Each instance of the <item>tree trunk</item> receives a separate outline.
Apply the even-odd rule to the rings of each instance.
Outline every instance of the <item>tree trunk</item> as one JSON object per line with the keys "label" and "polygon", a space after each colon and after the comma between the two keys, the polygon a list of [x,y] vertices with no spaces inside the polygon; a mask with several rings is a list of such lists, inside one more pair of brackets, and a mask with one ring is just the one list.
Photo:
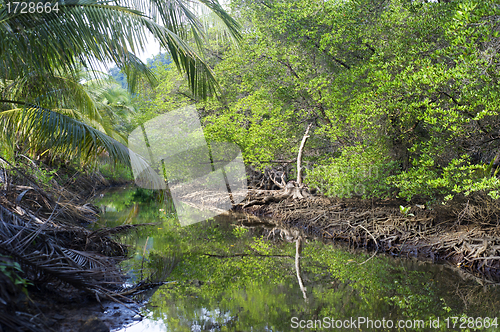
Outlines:
{"label": "tree trunk", "polygon": [[297,162],[297,182],[299,186],[302,186],[302,164],[301,166],[302,159],[302,155],[305,144],[307,140],[310,136],[308,134],[311,127],[313,123],[310,123],[307,128],[301,142],[298,153]]}

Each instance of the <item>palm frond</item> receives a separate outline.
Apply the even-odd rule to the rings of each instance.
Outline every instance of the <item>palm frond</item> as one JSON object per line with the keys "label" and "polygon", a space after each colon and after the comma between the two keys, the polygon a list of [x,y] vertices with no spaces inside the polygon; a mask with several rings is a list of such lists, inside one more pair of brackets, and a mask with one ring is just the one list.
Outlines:
{"label": "palm frond", "polygon": [[[145,49],[146,31],[148,31],[160,42],[161,46],[169,50],[176,65],[187,74],[190,86],[197,96],[205,97],[217,87],[212,72],[199,55],[184,42],[186,24],[190,27],[189,31],[199,43],[202,38],[202,25],[184,2],[179,0],[170,2],[154,0],[150,1],[133,2],[136,8],[143,9],[153,16],[158,13],[156,21],[144,15],[141,11],[122,6],[118,6],[86,1],[67,2],[61,5],[59,14],[6,14],[4,9],[0,10],[0,25],[4,27],[0,31],[0,72],[5,73],[5,78],[10,79],[34,72],[40,75],[56,76],[56,68],[65,72],[75,72],[80,63],[89,68],[97,69],[100,63],[115,62],[127,75],[129,86],[132,90],[140,72],[154,82],[154,76],[144,63],[137,58],[134,53]],[[231,18],[216,1],[203,0],[204,4],[215,12],[227,25],[229,29],[235,36],[239,36],[238,23]],[[117,2],[122,5],[127,2]]]}
{"label": "palm frond", "polygon": [[212,17],[210,19],[218,28],[218,29],[227,31],[227,33],[233,40],[237,42],[241,41],[242,37],[241,32],[241,24],[228,14],[220,4],[217,0],[198,0],[202,3],[211,10],[211,11],[218,19]]}
{"label": "palm frond", "polygon": [[138,9],[146,15],[152,18],[155,22],[163,25],[175,33],[184,38],[187,33],[192,33],[196,36],[197,35],[201,38],[205,37],[203,26],[198,17],[201,12],[205,12],[199,7],[205,7],[217,15],[236,40],[241,40],[240,24],[227,13],[217,0],[201,0],[197,2],[182,0],[154,0],[150,1],[132,0],[122,0],[117,2],[124,6]]}
{"label": "palm frond", "polygon": [[62,155],[68,158],[81,158],[85,160],[94,160],[103,152],[107,152],[112,159],[141,172],[146,180],[154,183],[158,181],[155,187],[163,188],[165,184],[150,167],[142,157],[129,149],[123,144],[87,124],[63,114],[31,104],[25,108],[19,108],[0,112],[0,126],[2,127],[4,136],[16,135],[19,140],[24,141],[33,149],[38,150],[50,149],[53,154]]}
{"label": "palm frond", "polygon": [[[81,252],[64,246],[72,246],[74,242],[56,238],[52,230],[53,226],[47,224],[41,227],[29,222],[0,206],[0,253],[10,256],[21,265],[31,280],[42,280],[48,277],[55,278],[81,288],[91,288],[95,285],[100,285],[112,282],[121,282],[123,276],[117,267],[115,258],[97,254]],[[73,231],[82,233],[83,238],[87,230],[81,228],[76,231],[76,227]]]}
{"label": "palm frond", "polygon": [[44,108],[33,105],[26,108],[21,108],[13,109],[0,113],[0,120],[7,135],[17,135],[20,140],[26,140],[32,147],[36,148],[49,147],[55,154],[66,155],[70,157],[80,157],[87,160],[92,158],[105,151],[107,151],[113,159],[117,160],[127,165],[129,164],[129,156],[128,149],[122,144],[111,138],[98,130],[83,122],[63,114]]}
{"label": "palm frond", "polygon": [[[83,73],[79,72],[74,74],[70,73],[65,75],[49,76],[41,76],[34,73],[19,77],[14,80],[4,89],[0,89],[4,98],[12,100],[26,100],[30,101],[34,104],[42,104],[51,109],[63,108],[67,109],[71,108],[78,109],[78,113],[82,115],[78,119],[86,118],[90,120],[98,121],[102,121],[103,117],[98,111],[97,106],[97,101],[94,94],[87,88],[85,84],[81,84]],[[99,88],[94,85],[94,89]]]}
{"label": "palm frond", "polygon": [[[141,72],[153,80],[154,78],[151,72],[132,52],[144,49],[145,31],[145,23],[149,20],[138,11],[118,6],[103,5],[87,1],[71,1],[60,5],[59,13],[6,14],[0,23],[4,28],[0,30],[0,66],[2,73],[6,73],[7,77],[14,78],[35,72],[40,75],[56,76],[56,71],[75,72],[82,63],[87,67],[95,69],[99,68],[98,63],[114,62],[119,66],[132,74],[132,71]],[[1,11],[5,12],[8,10],[4,7]],[[129,75],[132,79],[135,75]]]}
{"label": "palm frond", "polygon": [[73,262],[75,267],[82,269],[90,270],[95,271],[106,271],[113,268],[115,262],[108,259],[103,255],[91,252],[72,249],[65,248],[61,248],[61,252],[68,260],[68,262]]}

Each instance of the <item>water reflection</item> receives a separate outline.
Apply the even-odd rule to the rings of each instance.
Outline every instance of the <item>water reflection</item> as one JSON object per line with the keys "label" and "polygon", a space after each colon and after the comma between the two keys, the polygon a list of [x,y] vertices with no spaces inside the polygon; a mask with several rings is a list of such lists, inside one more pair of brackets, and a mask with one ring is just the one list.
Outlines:
{"label": "water reflection", "polygon": [[[96,204],[107,210],[100,221],[100,225],[113,226],[125,223],[158,222],[153,226],[141,229],[121,239],[136,248],[133,258],[124,265],[133,279],[167,280],[175,281],[143,295],[147,303],[144,310],[148,317],[118,331],[281,331],[304,330],[316,331],[331,330],[327,323],[365,318],[374,321],[393,321],[394,328],[382,327],[378,330],[423,331],[451,330],[444,320],[448,317],[495,318],[498,314],[500,295],[499,288],[484,288],[473,281],[465,279],[454,270],[445,266],[413,260],[397,259],[378,255],[367,261],[370,255],[338,248],[312,239],[305,239],[300,261],[301,275],[308,296],[305,301],[297,279],[295,261],[297,230],[279,228],[270,223],[261,223],[249,217],[224,216],[183,228],[162,204],[144,194],[138,195],[135,188],[105,194]],[[335,330],[350,330],[372,331],[374,327],[357,325]],[[399,320],[405,320],[407,327],[395,328]],[[439,318],[439,328],[428,327]],[[419,329],[415,327],[416,322],[425,322]],[[316,323],[315,327],[308,329],[308,324]],[[496,326],[487,331],[499,331]]]}

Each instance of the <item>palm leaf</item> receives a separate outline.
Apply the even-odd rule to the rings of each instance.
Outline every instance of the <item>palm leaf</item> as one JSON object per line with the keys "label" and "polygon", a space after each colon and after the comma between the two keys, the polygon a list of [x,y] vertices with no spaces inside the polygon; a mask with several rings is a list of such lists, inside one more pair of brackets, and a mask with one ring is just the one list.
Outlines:
{"label": "palm leaf", "polygon": [[[123,275],[116,265],[117,261],[121,260],[126,257],[116,255],[113,251],[109,252],[107,246],[122,247],[108,237],[108,235],[126,231],[123,227],[116,229],[105,229],[95,232],[90,231],[82,227],[56,226],[46,223],[42,226],[33,223],[9,211],[4,207],[0,205],[0,253],[12,257],[15,261],[19,262],[31,280],[43,280],[47,278],[55,278],[81,288],[92,289],[114,283],[123,281]],[[94,247],[100,252],[92,252],[84,249],[92,243],[102,247]],[[128,230],[141,226],[137,225],[126,228]]]}
{"label": "palm leaf", "polygon": [[[75,72],[80,63],[89,68],[97,69],[100,63],[115,62],[127,76],[129,87],[133,90],[139,73],[144,73],[151,81],[155,80],[152,73],[133,53],[145,50],[146,31],[150,32],[171,55],[178,68],[187,74],[191,89],[202,98],[215,91],[216,83],[211,70],[198,54],[183,41],[187,25],[199,43],[202,38],[202,26],[183,1],[178,0],[170,2],[154,0],[150,1],[133,2],[136,8],[143,9],[154,18],[147,17],[140,11],[125,7],[98,3],[94,1],[75,1],[59,6],[61,10],[58,15],[48,14],[6,14],[6,8],[0,11],[0,72],[7,74],[4,78],[11,79],[34,71],[40,75],[56,76],[55,68],[67,72]],[[218,2],[204,0],[203,3],[214,11],[227,24],[229,29],[235,36],[239,36],[239,25],[227,15]],[[122,5],[128,2],[117,2]]]}
{"label": "palm leaf", "polygon": [[71,72],[76,72],[82,62],[85,67],[98,68],[98,62],[114,62],[125,71],[130,73],[129,78],[133,81],[135,72],[141,72],[152,80],[153,76],[149,69],[132,53],[134,46],[144,49],[145,24],[149,20],[138,11],[117,6],[102,5],[88,2],[70,2],[59,6],[61,12],[50,14],[8,14],[0,23],[4,28],[0,30],[0,57],[2,73],[7,73],[10,78],[24,76],[28,73],[35,72],[42,76],[56,76],[56,71]]}
{"label": "palm leaf", "polygon": [[[116,266],[113,258],[102,255],[85,254],[86,260],[76,259],[74,255],[77,251],[62,247],[58,242],[62,242],[50,235],[50,226],[41,227],[33,225],[21,219],[15,215],[11,215],[9,219],[16,219],[16,225],[6,220],[4,216],[0,223],[0,252],[10,256],[22,266],[24,271],[28,273],[31,280],[42,280],[48,277],[56,278],[60,280],[81,288],[91,288],[96,285],[100,285],[111,282],[123,281],[122,274]],[[39,230],[45,228],[44,233]],[[88,263],[92,257],[92,264]],[[0,205],[0,209],[5,209]],[[24,225],[19,228],[19,224]]]}
{"label": "palm leaf", "polygon": [[[130,97],[126,90],[121,88],[117,89],[108,75],[103,73],[92,73],[81,70],[77,73],[43,78],[36,75],[31,75],[12,81],[1,93],[10,100],[35,100],[34,104],[42,104],[54,111],[64,114],[86,123],[104,132],[109,136],[123,142],[127,139],[114,130],[113,120],[117,119],[121,120],[133,110],[127,108],[126,104],[116,104],[103,103],[107,98],[130,103]],[[120,114],[116,114],[115,109],[120,108]],[[99,75],[98,79],[94,78]]]}
{"label": "palm leaf", "polygon": [[99,86],[95,83],[90,90],[86,85],[79,82],[85,77],[83,72],[80,71],[74,74],[70,74],[53,76],[41,76],[34,74],[29,74],[13,80],[9,86],[2,90],[4,98],[12,100],[27,100],[31,101],[35,104],[42,104],[51,109],[63,108],[68,109],[78,109],[78,112],[73,115],[80,114],[79,119],[86,118],[90,120],[99,122],[103,121],[103,116],[99,112],[97,106],[98,102],[95,97],[95,93]]}
{"label": "palm leaf", "polygon": [[123,144],[85,123],[63,114],[34,105],[30,105],[25,108],[21,108],[0,112],[0,124],[3,129],[4,136],[16,135],[19,140],[24,141],[35,150],[44,150],[48,148],[55,155],[62,155],[68,158],[81,158],[88,161],[96,160],[97,156],[103,152],[107,152],[112,159],[143,173],[144,179],[153,183],[160,182],[155,185],[163,188],[164,183],[150,167],[144,159],[129,149]]}

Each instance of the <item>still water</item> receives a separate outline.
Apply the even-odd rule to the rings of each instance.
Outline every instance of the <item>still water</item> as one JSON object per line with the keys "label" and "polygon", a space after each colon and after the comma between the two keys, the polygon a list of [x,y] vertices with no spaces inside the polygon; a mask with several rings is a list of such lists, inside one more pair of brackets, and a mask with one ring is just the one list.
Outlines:
{"label": "still water", "polygon": [[302,244],[299,275],[304,288],[299,286],[295,257],[296,253],[293,231],[276,229],[272,225],[258,226],[246,216],[224,216],[184,227],[180,226],[173,213],[152,192],[131,187],[107,192],[95,204],[101,207],[103,213],[98,226],[112,227],[125,224],[156,223],[121,237],[121,241],[130,244],[133,258],[122,265],[134,282],[147,278],[151,281],[169,281],[164,286],[143,292],[137,300],[145,303],[143,309],[144,319],[115,331],[125,332],[162,331],[427,331],[469,330],[500,331],[498,320],[500,309],[500,287],[483,286],[444,264],[435,264],[409,259],[397,258],[357,251],[308,238]]}

